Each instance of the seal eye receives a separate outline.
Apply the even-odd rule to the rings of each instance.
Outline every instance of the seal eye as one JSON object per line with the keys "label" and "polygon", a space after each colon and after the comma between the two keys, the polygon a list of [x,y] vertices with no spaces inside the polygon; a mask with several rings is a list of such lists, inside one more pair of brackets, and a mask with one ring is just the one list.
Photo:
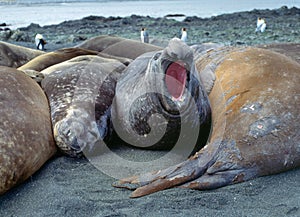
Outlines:
{"label": "seal eye", "polygon": [[156,53],[153,58],[154,60],[158,60],[159,56],[160,58],[161,53]]}

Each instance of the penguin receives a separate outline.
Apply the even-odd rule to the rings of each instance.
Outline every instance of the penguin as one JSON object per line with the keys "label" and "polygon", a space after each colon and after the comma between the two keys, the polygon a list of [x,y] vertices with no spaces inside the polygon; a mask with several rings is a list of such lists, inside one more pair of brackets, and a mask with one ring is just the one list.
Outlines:
{"label": "penguin", "polygon": [[259,17],[257,20],[257,27],[255,31],[256,32],[260,32],[258,31],[263,32],[264,32],[266,28],[266,21],[262,18]]}
{"label": "penguin", "polygon": [[187,32],[186,28],[182,28],[181,31],[181,39],[183,42],[187,42]]}
{"label": "penguin", "polygon": [[36,34],[35,39],[36,48],[39,50],[45,50],[44,46],[46,43],[45,39],[44,39],[43,35],[39,34]]}
{"label": "penguin", "polygon": [[146,28],[142,28],[141,31],[140,35],[141,33],[141,42],[144,43],[149,43],[149,35],[147,31],[146,32]]}

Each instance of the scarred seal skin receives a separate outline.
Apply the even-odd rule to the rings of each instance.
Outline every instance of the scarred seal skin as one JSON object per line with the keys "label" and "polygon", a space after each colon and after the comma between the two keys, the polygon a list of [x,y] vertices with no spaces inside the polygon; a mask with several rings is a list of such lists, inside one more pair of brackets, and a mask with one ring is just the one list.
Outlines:
{"label": "scarred seal skin", "polygon": [[48,101],[44,93],[37,83],[21,72],[15,69],[1,66],[0,71],[0,138],[0,194],[4,193],[11,188],[25,180],[35,172],[52,156],[56,153],[56,148],[53,137],[50,118]]}
{"label": "scarred seal skin", "polygon": [[281,54],[263,49],[249,47],[245,48],[218,49],[209,52],[198,59],[197,68],[200,74],[209,64],[215,73],[216,79],[209,96],[212,110],[213,127],[210,140],[206,146],[189,159],[179,164],[166,169],[138,176],[126,178],[115,183],[115,187],[122,187],[135,190],[131,196],[138,197],[175,186],[203,190],[212,189],[249,180],[258,177],[283,172],[300,166],[300,132],[299,128],[300,118],[299,110],[300,106],[300,87],[299,83],[300,77],[300,64]]}
{"label": "scarred seal skin", "polygon": [[45,79],[43,79],[41,85],[49,100],[51,111],[51,117],[55,140],[57,145],[63,153],[73,157],[78,156],[82,156],[82,152],[86,147],[89,151],[97,147],[102,140],[109,139],[111,132],[110,113],[111,105],[115,92],[115,86],[117,81],[125,67],[126,66],[117,60],[108,59],[96,56],[87,55],[74,58],[47,68],[40,72],[45,75]]}

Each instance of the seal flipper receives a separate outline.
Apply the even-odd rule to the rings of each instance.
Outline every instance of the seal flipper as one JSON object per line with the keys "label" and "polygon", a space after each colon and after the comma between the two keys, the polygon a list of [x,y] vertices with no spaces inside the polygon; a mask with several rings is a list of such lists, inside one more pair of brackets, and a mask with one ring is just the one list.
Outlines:
{"label": "seal flipper", "polygon": [[215,162],[214,156],[216,156],[214,151],[206,151],[206,145],[201,151],[197,153],[192,157],[185,161],[181,163],[159,171],[147,173],[139,176],[131,177],[120,180],[112,185],[115,187],[124,188],[135,190],[130,197],[134,198],[143,196],[159,191],[166,189],[183,184],[189,181],[196,179],[205,173],[210,166]]}
{"label": "seal flipper", "polygon": [[234,171],[229,170],[212,174],[208,174],[206,173],[198,178],[182,185],[178,187],[184,188],[187,188],[199,190],[207,190],[214,189],[228,185],[235,183],[242,182],[238,180],[243,177],[244,170],[240,169],[241,170],[232,170]]}
{"label": "seal flipper", "polygon": [[210,144],[202,149],[192,157],[185,161],[179,164],[154,173],[149,173],[142,175],[123,179],[113,185],[116,187],[126,188],[134,191],[131,196],[134,198],[144,196],[149,194],[176,186],[201,190],[205,190],[212,189],[235,183],[242,182],[253,178],[257,172],[250,166],[246,169],[237,163],[237,158],[241,158],[239,154],[239,150],[231,148],[235,145],[233,141],[227,142],[227,140]]}

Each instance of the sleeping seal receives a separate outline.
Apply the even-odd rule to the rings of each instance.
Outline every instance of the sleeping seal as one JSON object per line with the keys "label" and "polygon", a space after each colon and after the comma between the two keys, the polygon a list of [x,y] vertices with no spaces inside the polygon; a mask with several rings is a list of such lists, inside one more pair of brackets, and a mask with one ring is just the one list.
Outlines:
{"label": "sleeping seal", "polygon": [[70,156],[81,156],[84,148],[90,149],[95,148],[100,141],[110,137],[111,130],[110,119],[110,108],[115,92],[115,86],[120,74],[124,69],[125,65],[116,60],[107,59],[96,56],[81,56],[52,66],[40,72],[46,76],[42,81],[41,85],[47,96],[50,104],[52,122],[55,140],[58,147],[66,154]]}
{"label": "sleeping seal", "polygon": [[22,71],[31,70],[37,71],[39,72],[48,67],[68,60],[73,58],[77,56],[86,55],[96,55],[99,53],[94,51],[84,49],[76,48],[64,48],[58,50],[43,54],[33,59],[27,63],[19,67],[18,69]]}
{"label": "sleeping seal", "polygon": [[10,67],[17,68],[24,64],[28,62],[32,59],[44,53],[45,52],[41,51],[20,46],[4,42],[0,42],[0,66],[6,66]]}
{"label": "sleeping seal", "polygon": [[228,50],[210,52],[197,60],[197,69],[201,72],[205,67],[205,62],[212,65],[216,76],[216,80],[209,97],[211,103],[213,124],[211,137],[206,146],[189,159],[177,165],[155,172],[123,179],[114,184],[116,186],[135,190],[131,196],[138,197],[175,186],[203,190],[216,188],[252,179],[256,177],[278,173],[295,168],[300,166],[300,133],[299,128],[300,118],[299,113],[300,103],[299,99],[300,89],[298,82],[300,78],[300,65],[296,62],[281,54],[263,49],[253,48],[239,48]]}
{"label": "sleeping seal", "polygon": [[147,52],[155,51],[159,51],[163,48],[157,46],[140,42],[133,40],[118,37],[112,36],[102,35],[104,36],[98,36],[85,41],[82,43],[76,46],[81,48],[98,51],[99,52],[114,56],[125,57],[125,58],[134,59],[143,54]]}
{"label": "sleeping seal", "polygon": [[54,143],[51,125],[48,102],[44,93],[41,89],[32,79],[15,69],[1,66],[0,69],[0,117],[0,189],[0,195],[29,177],[41,167],[50,157],[54,155],[56,151],[56,147]]}

